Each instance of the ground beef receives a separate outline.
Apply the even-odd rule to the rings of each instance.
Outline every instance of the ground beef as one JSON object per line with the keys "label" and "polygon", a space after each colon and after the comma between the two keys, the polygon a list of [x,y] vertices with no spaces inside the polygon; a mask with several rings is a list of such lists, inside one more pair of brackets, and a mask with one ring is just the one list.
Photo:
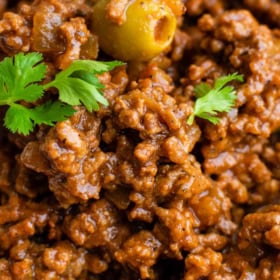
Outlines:
{"label": "ground beef", "polygon": [[[280,59],[279,4],[275,1],[223,1],[197,1],[164,0],[177,17],[177,28],[173,42],[167,51],[148,62],[131,62],[98,76],[104,87],[103,92],[110,105],[90,113],[82,106],[76,106],[76,115],[51,127],[40,125],[28,136],[11,133],[1,124],[0,133],[0,280],[29,279],[134,280],[138,279],[165,280],[191,280],[280,279],[280,208],[279,204],[280,186],[280,112]],[[71,0],[0,1],[0,59],[21,52],[41,52],[48,67],[45,83],[49,81],[60,71],[78,59],[113,60],[99,49],[98,37],[91,32],[90,23],[94,1]],[[243,75],[244,83],[232,83],[237,93],[236,105],[228,112],[217,114],[221,121],[215,125],[199,117],[190,125],[186,121],[194,109],[194,87],[202,82],[212,85],[218,77],[235,72]],[[125,21],[125,11],[130,1],[110,0],[107,6],[107,17],[121,26]],[[56,98],[56,91],[52,89],[47,92],[50,98]],[[3,117],[5,108],[0,111]]]}
{"label": "ground beef", "polygon": [[264,0],[259,0],[255,1],[251,0],[243,0],[244,4],[248,7],[252,9],[256,14],[256,16],[264,18],[269,23],[276,26],[279,26],[279,20],[278,20],[280,13],[280,7],[279,3],[276,2],[278,1]]}

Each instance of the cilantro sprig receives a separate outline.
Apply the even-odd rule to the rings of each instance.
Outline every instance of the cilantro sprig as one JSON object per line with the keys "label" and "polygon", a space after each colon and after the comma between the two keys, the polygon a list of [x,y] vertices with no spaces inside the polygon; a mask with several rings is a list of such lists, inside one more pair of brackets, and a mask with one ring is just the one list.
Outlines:
{"label": "cilantro sprig", "polygon": [[[6,105],[9,107],[5,114],[4,121],[4,125],[14,133],[20,133],[27,136],[33,130],[36,125],[44,124],[52,126],[59,121],[63,121],[75,113],[74,105],[84,105],[89,112],[100,109],[98,103],[107,106],[108,102],[101,92],[104,86],[99,80],[96,75],[109,71],[118,66],[123,65],[123,63],[118,61],[105,62],[88,60],[79,60],[75,61],[66,69],[60,72],[56,75],[54,80],[44,85],[41,83],[45,77],[47,68],[40,53],[20,53],[12,57],[6,57],[0,64],[0,105]],[[33,103],[43,97],[45,91],[51,88],[56,88],[58,91],[58,100],[54,101],[48,101],[42,105],[34,106]]]}
{"label": "cilantro sprig", "polygon": [[209,84],[205,83],[201,83],[197,85],[194,89],[196,99],[194,109],[192,114],[188,118],[187,122],[190,126],[193,122],[195,117],[199,117],[207,120],[214,124],[218,124],[220,120],[217,116],[217,112],[229,112],[234,105],[237,97],[236,92],[233,86],[225,85],[230,82],[235,80],[243,83],[243,76],[235,73],[225,76],[219,77],[214,83],[213,89]]}

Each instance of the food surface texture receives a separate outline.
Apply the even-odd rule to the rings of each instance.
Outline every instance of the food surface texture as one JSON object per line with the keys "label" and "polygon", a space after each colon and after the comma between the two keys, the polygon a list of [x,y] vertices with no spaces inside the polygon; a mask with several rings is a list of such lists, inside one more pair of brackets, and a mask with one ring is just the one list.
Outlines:
{"label": "food surface texture", "polygon": [[280,280],[280,2],[275,0],[26,0],[0,0],[0,280],[266,280]]}

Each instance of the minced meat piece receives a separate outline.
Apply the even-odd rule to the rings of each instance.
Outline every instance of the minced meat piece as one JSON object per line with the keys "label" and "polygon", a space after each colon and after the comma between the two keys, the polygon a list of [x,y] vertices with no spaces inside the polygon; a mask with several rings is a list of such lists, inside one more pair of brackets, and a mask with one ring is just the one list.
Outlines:
{"label": "minced meat piece", "polygon": [[[164,4],[176,18],[177,25],[173,41],[164,52],[149,61],[131,61],[111,71],[96,76],[104,86],[101,90],[108,102],[108,106],[100,105],[100,109],[89,113],[83,105],[75,106],[76,112],[73,116],[50,127],[46,125],[36,125],[34,132],[27,136],[9,132],[4,125],[0,126],[0,280],[38,280],[119,280],[232,280],[241,279],[272,280],[280,278],[280,208],[279,204],[280,186],[280,61],[279,2],[271,0],[211,0],[155,0],[154,5]],[[52,81],[57,73],[78,59],[115,60],[98,47],[100,39],[91,29],[94,6],[98,0],[62,0],[10,1],[0,0],[0,60],[18,53],[41,52],[48,69],[42,84]],[[217,112],[219,123],[214,124],[197,116],[191,126],[186,120],[194,111],[197,97],[195,87],[204,82],[213,88],[218,77],[239,73],[244,81],[230,83],[236,93],[235,103],[228,112]],[[131,1],[121,0],[107,0],[105,15],[117,27],[126,23],[126,10]],[[55,100],[58,96],[56,89],[51,88],[38,103],[20,103],[32,107],[50,99]],[[2,85],[0,95],[6,90],[5,77],[0,77]],[[158,27],[164,27],[166,18],[154,23]],[[4,118],[7,108],[1,106],[0,115]]]}

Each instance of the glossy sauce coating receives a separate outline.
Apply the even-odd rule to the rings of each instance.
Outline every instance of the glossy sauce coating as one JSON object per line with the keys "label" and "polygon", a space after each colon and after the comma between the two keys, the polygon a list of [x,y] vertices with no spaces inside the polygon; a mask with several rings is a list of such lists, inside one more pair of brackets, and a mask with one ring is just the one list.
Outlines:
{"label": "glossy sauce coating", "polygon": [[[276,17],[279,6],[275,1],[214,1],[200,0],[191,1],[163,0],[176,17],[177,26],[171,46],[160,54],[145,62],[133,61],[99,77],[105,86],[104,95],[111,105],[89,114],[83,107],[77,107],[77,113],[71,118],[52,127],[41,126],[30,136],[13,135],[1,126],[0,149],[0,279],[117,280],[153,279],[158,280],[221,280],[250,279],[271,280],[280,278],[280,208],[279,203],[280,181],[280,142],[279,138],[280,116],[280,34]],[[94,4],[99,1],[69,0],[41,0],[37,1],[0,1],[0,53],[2,58],[21,52],[41,51],[48,66],[46,82],[76,59],[115,59],[100,50],[98,35],[91,28]],[[194,86],[202,82],[213,83],[217,77],[235,72],[243,74],[244,84],[234,84],[238,97],[235,107],[228,113],[219,114],[221,121],[217,126],[198,118],[190,127],[186,121],[194,106]],[[128,1],[112,0],[109,7],[111,18],[123,25],[123,7]],[[49,96],[55,96],[56,92],[49,92]]]}

